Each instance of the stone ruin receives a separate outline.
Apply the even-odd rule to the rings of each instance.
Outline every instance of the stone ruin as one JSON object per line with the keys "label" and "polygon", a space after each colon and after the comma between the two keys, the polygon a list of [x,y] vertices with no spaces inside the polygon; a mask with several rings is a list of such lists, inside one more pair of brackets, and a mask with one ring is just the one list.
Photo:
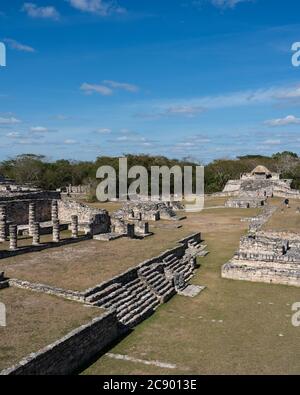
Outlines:
{"label": "stone ruin", "polygon": [[273,173],[263,166],[258,166],[250,173],[242,173],[239,180],[229,180],[226,185],[223,191],[224,196],[232,196],[225,204],[226,207],[233,208],[257,208],[265,205],[268,198],[271,197],[287,197],[300,198],[300,192],[291,188],[292,180],[281,179],[279,173]]}
{"label": "stone ruin", "polygon": [[295,233],[283,232],[268,232],[260,230],[242,237],[241,236],[239,249],[231,260],[222,267],[222,277],[229,279],[289,285],[300,287],[300,235]]}
{"label": "stone ruin", "polygon": [[152,221],[157,221],[161,219],[170,220],[177,220],[182,219],[177,216],[176,211],[184,209],[180,202],[174,202],[170,201],[166,202],[158,201],[160,202],[144,201],[129,201],[124,203],[121,209],[116,212],[116,216],[119,216],[126,220]]}

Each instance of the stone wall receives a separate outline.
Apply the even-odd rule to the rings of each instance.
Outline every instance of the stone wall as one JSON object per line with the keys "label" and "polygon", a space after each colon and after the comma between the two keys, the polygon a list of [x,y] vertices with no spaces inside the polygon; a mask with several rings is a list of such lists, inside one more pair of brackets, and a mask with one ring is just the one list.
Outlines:
{"label": "stone wall", "polygon": [[16,365],[0,372],[0,375],[66,375],[71,374],[85,365],[96,355],[121,335],[121,328],[120,328],[114,312],[108,312],[88,323],[78,328],[71,332],[61,339],[39,351],[30,355],[22,360]]}

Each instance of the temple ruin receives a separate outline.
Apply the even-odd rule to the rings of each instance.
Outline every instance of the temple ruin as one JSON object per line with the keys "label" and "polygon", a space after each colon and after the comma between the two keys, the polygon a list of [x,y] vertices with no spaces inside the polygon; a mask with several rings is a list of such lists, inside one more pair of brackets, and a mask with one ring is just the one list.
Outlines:
{"label": "temple ruin", "polygon": [[300,191],[291,189],[292,180],[288,179],[282,179],[279,173],[273,173],[264,166],[258,165],[251,173],[242,173],[239,180],[229,180],[226,185],[222,193],[225,196],[231,197],[225,204],[226,207],[233,208],[256,208],[264,206],[268,198],[273,197],[279,197],[300,198]]}

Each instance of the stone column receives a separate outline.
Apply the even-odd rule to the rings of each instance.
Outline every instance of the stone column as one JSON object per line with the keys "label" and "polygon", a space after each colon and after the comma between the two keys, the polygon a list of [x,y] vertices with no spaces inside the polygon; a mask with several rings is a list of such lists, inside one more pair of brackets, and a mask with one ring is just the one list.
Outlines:
{"label": "stone column", "polygon": [[11,251],[17,250],[17,225],[10,225],[9,228],[10,245],[9,247]]}
{"label": "stone column", "polygon": [[127,237],[132,238],[136,237],[135,236],[135,229],[134,224],[127,224]]}
{"label": "stone column", "polygon": [[71,226],[72,238],[76,239],[77,237],[78,239],[78,216],[76,215],[72,215],[71,218]]}
{"label": "stone column", "polygon": [[53,220],[53,242],[57,243],[60,242],[60,224],[59,220]]}
{"label": "stone column", "polygon": [[51,207],[51,217],[52,221],[57,221],[58,219],[58,204],[57,200],[52,200]]}
{"label": "stone column", "polygon": [[7,220],[6,211],[6,206],[4,205],[0,205],[0,242],[4,242],[6,239],[7,232],[6,231],[6,218]]}
{"label": "stone column", "polygon": [[30,204],[29,202],[29,235],[32,236],[33,236],[33,228],[36,221],[36,206],[35,202],[31,202]]}
{"label": "stone column", "polygon": [[32,245],[36,246],[40,245],[40,224],[37,222],[35,222],[32,226],[32,234],[33,238]]}

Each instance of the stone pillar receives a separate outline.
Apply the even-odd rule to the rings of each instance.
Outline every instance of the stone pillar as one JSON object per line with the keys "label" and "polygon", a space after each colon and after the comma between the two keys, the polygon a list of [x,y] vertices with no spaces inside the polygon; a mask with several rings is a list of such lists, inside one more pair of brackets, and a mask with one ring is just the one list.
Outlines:
{"label": "stone pillar", "polygon": [[57,243],[60,242],[60,224],[59,220],[53,220],[53,242]]}
{"label": "stone pillar", "polygon": [[71,226],[72,238],[76,239],[77,237],[78,239],[78,216],[76,215],[72,215],[71,218]]}
{"label": "stone pillar", "polygon": [[58,204],[57,200],[52,200],[51,207],[51,217],[52,221],[57,221],[58,219]]}
{"label": "stone pillar", "polygon": [[4,205],[0,205],[0,242],[4,242],[6,239],[7,232],[6,223],[7,216],[6,215],[6,206]]}
{"label": "stone pillar", "polygon": [[31,202],[30,204],[29,202],[29,235],[32,236],[33,236],[33,228],[36,221],[36,206],[35,202]]}
{"label": "stone pillar", "polygon": [[11,251],[17,250],[17,225],[11,225],[9,227],[9,231],[10,245],[9,247]]}
{"label": "stone pillar", "polygon": [[32,234],[33,238],[32,245],[37,246],[40,244],[40,224],[37,222],[35,222],[32,226]]}
{"label": "stone pillar", "polygon": [[134,224],[127,224],[127,237],[132,238],[136,237],[135,236],[135,231]]}

